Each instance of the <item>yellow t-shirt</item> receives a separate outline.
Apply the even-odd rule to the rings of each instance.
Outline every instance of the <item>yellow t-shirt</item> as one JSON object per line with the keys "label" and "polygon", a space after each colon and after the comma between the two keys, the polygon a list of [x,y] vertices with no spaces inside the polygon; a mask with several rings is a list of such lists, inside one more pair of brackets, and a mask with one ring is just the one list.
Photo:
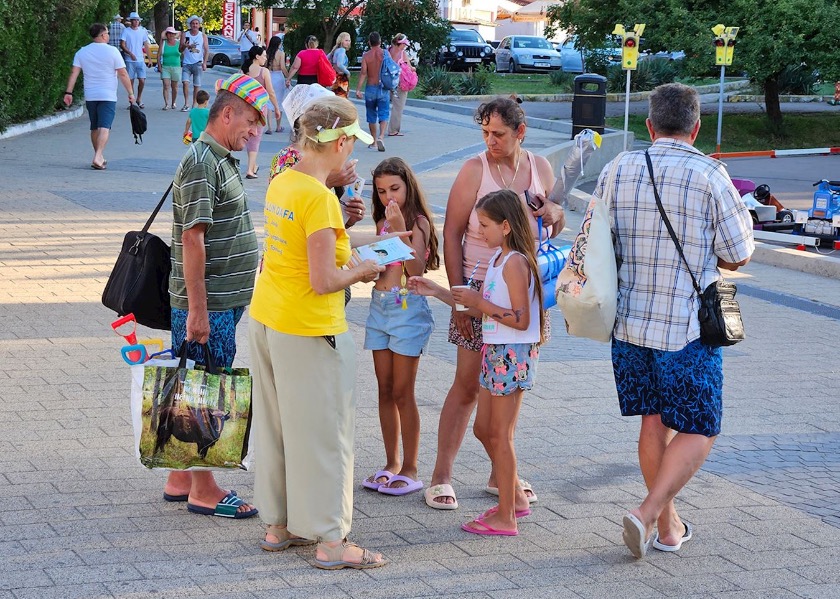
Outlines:
{"label": "yellow t-shirt", "polygon": [[319,296],[313,289],[310,282],[307,246],[307,238],[318,231],[332,228],[336,234],[336,267],[341,268],[349,261],[351,254],[350,241],[345,229],[343,216],[335,195],[316,179],[289,168],[272,180],[267,193],[265,211],[265,251],[262,271],[258,277],[250,309],[250,315],[259,322],[272,329],[285,334],[308,336],[336,335],[348,330],[344,305],[344,290]]}

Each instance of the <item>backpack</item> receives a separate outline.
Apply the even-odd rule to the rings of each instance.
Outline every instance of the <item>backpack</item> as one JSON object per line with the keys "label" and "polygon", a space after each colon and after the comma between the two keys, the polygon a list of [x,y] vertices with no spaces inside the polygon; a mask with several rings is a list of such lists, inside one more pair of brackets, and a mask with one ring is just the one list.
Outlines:
{"label": "backpack", "polygon": [[394,61],[389,52],[383,49],[383,59],[379,76],[380,83],[383,88],[390,91],[397,89],[400,82],[400,78],[401,70],[398,64]]}
{"label": "backpack", "polygon": [[130,119],[133,133],[135,140],[135,144],[142,144],[142,136],[147,130],[147,120],[145,115],[138,105],[134,103],[130,105]]}
{"label": "backpack", "polygon": [[321,49],[319,52],[317,67],[317,81],[319,85],[328,89],[332,87],[337,77],[336,72],[326,54]]}
{"label": "backpack", "polygon": [[400,71],[399,89],[407,92],[415,89],[418,83],[418,77],[415,71],[413,70],[408,62],[404,62],[400,64],[401,73]]}

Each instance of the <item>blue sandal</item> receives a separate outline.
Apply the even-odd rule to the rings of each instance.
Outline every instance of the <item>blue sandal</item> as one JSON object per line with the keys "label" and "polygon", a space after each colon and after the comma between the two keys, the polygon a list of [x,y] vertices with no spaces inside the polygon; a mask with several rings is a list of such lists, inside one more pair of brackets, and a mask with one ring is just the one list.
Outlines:
{"label": "blue sandal", "polygon": [[238,511],[239,507],[248,503],[231,492],[218,502],[215,508],[209,508],[192,504],[188,502],[187,507],[188,511],[198,514],[238,519],[243,519],[255,516],[258,512],[257,508],[253,508],[245,512]]}

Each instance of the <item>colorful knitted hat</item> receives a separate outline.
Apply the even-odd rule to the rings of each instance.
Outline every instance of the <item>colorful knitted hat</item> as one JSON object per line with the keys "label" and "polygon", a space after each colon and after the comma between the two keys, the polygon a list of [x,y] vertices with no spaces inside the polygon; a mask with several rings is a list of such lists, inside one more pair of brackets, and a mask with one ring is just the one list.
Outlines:
{"label": "colorful knitted hat", "polygon": [[221,90],[229,91],[242,99],[255,109],[260,114],[260,121],[263,126],[267,124],[266,115],[266,108],[269,102],[269,96],[267,91],[258,81],[251,77],[243,74],[236,74],[223,81],[218,80],[216,86],[217,93]]}

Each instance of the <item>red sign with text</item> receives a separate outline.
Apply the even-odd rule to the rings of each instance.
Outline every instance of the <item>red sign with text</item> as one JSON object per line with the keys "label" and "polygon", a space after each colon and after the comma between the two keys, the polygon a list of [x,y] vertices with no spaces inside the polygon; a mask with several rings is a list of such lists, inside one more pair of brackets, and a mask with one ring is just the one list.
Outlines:
{"label": "red sign with text", "polygon": [[227,38],[234,39],[235,35],[235,27],[236,1],[227,0],[223,2],[222,25],[222,35]]}

